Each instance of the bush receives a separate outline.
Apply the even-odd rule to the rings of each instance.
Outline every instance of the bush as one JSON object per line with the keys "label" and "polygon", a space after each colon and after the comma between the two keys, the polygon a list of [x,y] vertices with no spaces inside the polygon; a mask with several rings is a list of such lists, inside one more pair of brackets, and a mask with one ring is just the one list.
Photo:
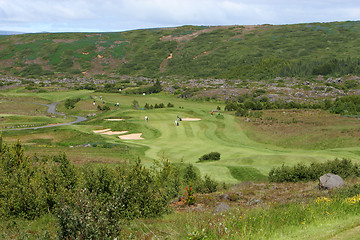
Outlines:
{"label": "bush", "polygon": [[98,105],[98,107],[97,105],[98,110],[103,111],[109,111],[110,109],[111,108],[105,105],[103,106]]}
{"label": "bush", "polygon": [[199,158],[199,162],[206,161],[215,161],[220,160],[220,153],[216,152],[212,152],[208,154],[205,154]]}
{"label": "bush", "polygon": [[290,182],[309,181],[316,180],[324,174],[329,173],[337,174],[343,178],[351,177],[360,176],[360,170],[358,165],[351,162],[351,160],[343,158],[342,160],[336,159],[332,161],[328,161],[323,163],[312,163],[309,167],[302,163],[300,163],[292,167],[283,165],[278,168],[273,168],[269,173],[269,180],[273,182]]}
{"label": "bush", "polygon": [[66,99],[65,103],[64,104],[66,109],[72,109],[74,108],[76,103],[80,101],[80,98],[75,98],[71,99]]}

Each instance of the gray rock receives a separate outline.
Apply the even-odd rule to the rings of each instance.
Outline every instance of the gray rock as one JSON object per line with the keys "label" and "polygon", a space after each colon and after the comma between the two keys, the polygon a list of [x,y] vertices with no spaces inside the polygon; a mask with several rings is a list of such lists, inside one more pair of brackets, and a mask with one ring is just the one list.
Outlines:
{"label": "gray rock", "polygon": [[251,205],[249,206],[254,205],[260,204],[263,202],[261,200],[257,199],[252,199],[248,201],[247,204],[247,205]]}
{"label": "gray rock", "polygon": [[222,202],[217,206],[216,206],[213,212],[215,214],[222,212],[225,212],[230,210],[230,208],[226,203]]}
{"label": "gray rock", "polygon": [[344,186],[345,184],[343,180],[340,176],[334,174],[328,173],[320,177],[319,182],[319,187],[322,189],[332,189]]}
{"label": "gray rock", "polygon": [[228,194],[221,194],[220,197],[220,199],[227,200],[231,199],[230,198]]}

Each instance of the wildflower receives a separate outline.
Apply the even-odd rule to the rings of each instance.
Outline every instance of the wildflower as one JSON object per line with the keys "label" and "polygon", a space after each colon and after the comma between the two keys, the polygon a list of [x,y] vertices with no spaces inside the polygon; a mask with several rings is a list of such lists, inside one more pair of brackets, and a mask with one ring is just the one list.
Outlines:
{"label": "wildflower", "polygon": [[360,202],[360,194],[357,194],[357,195],[350,198],[347,198],[346,201],[347,203],[353,205],[351,204],[355,204],[359,202]]}
{"label": "wildflower", "polygon": [[316,203],[318,204],[323,203],[327,203],[331,201],[329,198],[323,197],[319,197],[316,199]]}

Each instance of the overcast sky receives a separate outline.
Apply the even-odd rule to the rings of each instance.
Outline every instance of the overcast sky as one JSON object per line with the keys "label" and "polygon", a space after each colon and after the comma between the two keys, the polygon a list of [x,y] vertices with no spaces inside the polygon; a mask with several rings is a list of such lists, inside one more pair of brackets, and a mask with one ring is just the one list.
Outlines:
{"label": "overcast sky", "polygon": [[186,25],[245,25],[268,24],[284,24],[360,20],[360,0],[0,0],[0,30],[24,32],[97,32],[120,31],[148,28],[181,26]]}

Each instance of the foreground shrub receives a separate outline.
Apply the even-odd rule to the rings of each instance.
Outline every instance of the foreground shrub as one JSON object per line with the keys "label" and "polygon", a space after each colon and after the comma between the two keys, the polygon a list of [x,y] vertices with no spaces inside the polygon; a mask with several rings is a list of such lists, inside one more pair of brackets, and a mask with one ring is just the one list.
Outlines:
{"label": "foreground shrub", "polygon": [[24,155],[24,149],[19,141],[10,146],[3,144],[0,136],[0,205],[1,217],[23,217],[28,219],[32,219],[50,211],[52,212],[59,196],[72,189],[76,186],[77,182],[76,173],[74,168],[64,154],[59,156],[40,159],[36,157],[31,158]]}
{"label": "foreground shrub", "polygon": [[83,169],[84,181],[84,186],[72,194],[63,199],[58,209],[57,216],[59,220],[60,230],[60,238],[65,239],[104,239],[116,237],[121,231],[121,227],[126,221],[137,218],[150,218],[160,216],[168,211],[169,200],[178,194],[177,188],[178,182],[175,168],[167,161],[161,163],[157,163],[154,168],[148,169],[142,166],[140,161],[138,161],[131,167],[123,166],[115,168],[101,167],[96,169],[90,168]]}
{"label": "foreground shrub", "polygon": [[316,180],[324,174],[329,173],[337,174],[343,178],[351,177],[360,176],[360,170],[358,165],[351,162],[351,160],[343,158],[342,160],[336,159],[332,161],[328,161],[323,163],[313,163],[307,167],[304,163],[300,163],[292,167],[283,165],[278,168],[273,168],[269,173],[269,180],[273,182],[290,182],[307,181]]}

